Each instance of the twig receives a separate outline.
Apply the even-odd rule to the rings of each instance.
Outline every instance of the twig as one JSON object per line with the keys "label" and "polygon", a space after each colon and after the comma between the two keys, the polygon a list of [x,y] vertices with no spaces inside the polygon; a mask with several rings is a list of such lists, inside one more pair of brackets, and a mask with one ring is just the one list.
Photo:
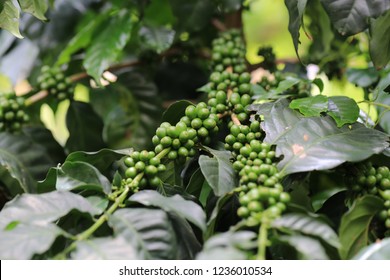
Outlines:
{"label": "twig", "polygon": [[212,24],[217,30],[222,32],[227,30],[227,28],[224,23],[222,23],[219,19],[213,18],[211,21]]}

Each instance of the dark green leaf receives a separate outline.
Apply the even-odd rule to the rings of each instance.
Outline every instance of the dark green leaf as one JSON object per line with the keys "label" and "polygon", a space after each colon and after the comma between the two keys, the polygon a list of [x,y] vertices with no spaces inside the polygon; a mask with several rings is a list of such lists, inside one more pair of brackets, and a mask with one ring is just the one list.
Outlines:
{"label": "dark green leaf", "polygon": [[197,204],[191,201],[185,200],[181,196],[177,195],[170,197],[165,197],[155,191],[149,190],[145,190],[137,193],[133,195],[129,198],[129,201],[138,203],[142,204],[146,206],[151,206],[158,207],[168,212],[172,212],[185,219],[186,219],[195,225],[203,231],[207,230],[206,229],[206,217],[201,207]]}
{"label": "dark green leaf", "polygon": [[199,31],[208,24],[213,14],[213,10],[214,10],[212,1],[206,0],[189,0],[185,1],[177,0],[169,0],[174,14],[180,24],[179,28],[189,31]]}
{"label": "dark green leaf", "polygon": [[370,55],[373,62],[376,68],[381,68],[385,67],[390,60],[390,11],[388,11],[383,15],[376,19],[371,19],[370,24],[370,30],[371,38],[369,43],[370,47]]}
{"label": "dark green leaf", "polygon": [[82,190],[93,190],[102,191],[108,195],[111,191],[111,184],[109,180],[104,176],[93,166],[89,164],[84,162],[78,161],[71,162],[67,161],[61,166],[57,168],[57,174],[56,189],[61,191]]}
{"label": "dark green leaf", "polygon": [[108,223],[113,228],[115,236],[124,238],[128,242],[136,249],[141,259],[174,259],[175,257],[177,246],[177,240],[173,229],[167,214],[163,211],[155,209],[137,208],[133,208],[129,209],[118,209],[113,215],[109,217]]}
{"label": "dark green leaf", "polygon": [[71,153],[66,159],[67,162],[76,162],[76,161],[88,163],[98,169],[99,171],[104,172],[115,162],[128,155],[131,153],[132,149],[113,150],[111,149],[103,149],[96,152],[82,152],[80,151]]}
{"label": "dark green leaf", "polygon": [[227,193],[231,191],[238,186],[238,182],[237,175],[230,161],[231,153],[227,151],[220,151],[209,148],[206,149],[214,156],[211,158],[204,155],[200,155],[199,162],[200,168],[206,180],[209,184],[213,190],[214,194],[218,196],[222,196]]}
{"label": "dark green leaf", "polygon": [[322,79],[318,78],[315,79],[311,82],[314,84],[319,88],[320,92],[322,92],[324,88],[324,81],[323,83]]}
{"label": "dark green leaf", "polygon": [[66,120],[67,126],[70,134],[69,138],[66,143],[66,147],[70,152],[82,150],[83,151],[94,151],[102,149],[105,145],[102,138],[103,127],[103,123],[99,116],[95,112],[89,103],[80,102],[76,101],[72,101],[69,108],[67,113]]}
{"label": "dark green leaf", "polygon": [[112,16],[107,25],[93,41],[87,51],[83,64],[88,74],[92,76],[99,85],[100,83],[100,79],[102,74],[111,64],[117,60],[124,47],[125,47],[130,38],[131,32],[133,28],[133,23],[132,16],[127,11],[123,10],[117,14]]}
{"label": "dark green leaf", "polygon": [[71,258],[75,260],[131,260],[138,259],[137,253],[135,248],[128,242],[123,237],[119,236],[114,238],[110,237],[95,238],[81,241],[77,243],[77,249],[71,254]]}
{"label": "dark green leaf", "polygon": [[[375,90],[377,98],[376,99],[376,103],[385,105],[386,106],[390,106],[390,94],[384,90],[390,85],[390,70],[379,82]],[[376,106],[379,116],[379,123],[382,128],[388,133],[390,133],[390,110],[385,107],[381,106]]]}
{"label": "dark green leaf", "polygon": [[170,162],[166,163],[166,171],[162,172],[159,176],[162,181],[170,185],[181,185],[181,175],[180,177],[181,168],[173,161],[168,161]]}
{"label": "dark green leaf", "polygon": [[328,260],[329,258],[325,250],[319,241],[313,238],[307,236],[297,235],[290,236],[281,236],[277,239],[288,244],[296,250],[299,256],[299,259],[306,260]]}
{"label": "dark green leaf", "polygon": [[298,109],[301,113],[307,117],[314,116],[320,116],[322,112],[326,112],[328,108],[328,98],[325,96],[321,95],[317,95],[317,96],[310,97],[297,99],[293,100],[290,104],[290,108],[294,109]]}
{"label": "dark green leaf", "polygon": [[109,200],[107,198],[98,196],[88,196],[90,197],[86,197],[86,198],[90,203],[96,210],[99,210],[98,215],[102,214],[107,208],[109,204]]}
{"label": "dark green leaf", "polygon": [[368,18],[373,17],[377,17],[390,8],[389,0],[380,0],[376,1],[368,0],[361,0],[357,1],[353,0],[321,0],[322,3],[336,29],[343,35],[353,35],[363,31],[368,27]]}
{"label": "dark green leaf", "polygon": [[11,0],[4,0],[6,1],[2,1],[2,9],[0,9],[0,28],[2,28],[10,32],[15,36],[19,38],[23,38],[19,31],[19,18],[20,16],[18,8],[14,6],[13,1]]}
{"label": "dark green leaf", "polygon": [[14,195],[24,192],[34,192],[36,187],[36,183],[34,179],[43,179],[48,169],[53,163],[44,147],[33,142],[27,137],[23,135],[14,135],[7,133],[0,133],[0,172],[2,181],[8,188],[11,194]]}
{"label": "dark green leaf", "polygon": [[60,54],[57,60],[56,64],[59,65],[64,64],[69,62],[71,58],[71,55],[80,50],[85,48],[89,46],[93,38],[96,29],[102,21],[103,17],[101,16],[97,16],[86,24],[69,42],[64,50]]}
{"label": "dark green leaf", "polygon": [[361,87],[368,87],[376,82],[379,78],[379,73],[374,67],[370,67],[368,68],[363,69],[353,68],[349,68],[346,70],[346,74],[349,81]]}
{"label": "dark green leaf", "polygon": [[273,222],[272,227],[282,230],[292,231],[296,231],[301,233],[307,235],[318,237],[332,246],[338,248],[340,245],[340,243],[337,235],[330,226],[323,221],[317,218],[307,215],[299,213],[292,213],[284,215]]}
{"label": "dark green leaf", "polygon": [[118,76],[118,81],[114,84],[110,85],[103,89],[94,90],[91,95],[91,103],[95,109],[104,121],[103,137],[109,147],[117,149],[132,147],[136,149],[148,149],[152,144],[151,139],[157,127],[161,120],[162,109],[156,86],[142,74],[132,71]]}
{"label": "dark green leaf", "polygon": [[199,198],[205,179],[199,167],[193,174],[190,179],[186,188],[186,192],[193,195]]}
{"label": "dark green leaf", "polygon": [[175,36],[175,31],[171,29],[162,26],[158,27],[150,26],[145,26],[140,29],[140,37],[143,39],[145,47],[154,51],[159,54],[170,48],[174,40]]}
{"label": "dark green leaf", "polygon": [[23,132],[29,136],[34,142],[41,145],[45,149],[48,156],[52,159],[53,165],[63,162],[65,158],[65,153],[63,148],[54,138],[51,131],[41,126],[31,126],[23,128]]}
{"label": "dark green leaf", "polygon": [[248,231],[244,231],[232,232],[228,231],[228,232],[217,234],[212,237],[205,242],[203,249],[197,256],[197,260],[207,260],[216,259],[233,260],[231,259],[244,260],[248,258],[246,251],[256,248],[256,234],[252,232]]}
{"label": "dark green leaf", "polygon": [[[277,145],[276,151],[277,155],[285,155],[278,165],[279,169],[286,174],[316,170],[324,170],[336,167],[345,161],[356,162],[364,160],[374,154],[381,153],[388,145],[388,136],[379,131],[365,127],[357,123],[351,126],[345,126],[338,128],[332,119],[328,117],[314,117],[301,119],[291,109],[287,108],[289,102],[282,100],[275,103],[270,111],[265,117],[263,127],[266,133],[266,137],[264,141],[270,143]],[[261,106],[258,113],[262,114]]]}
{"label": "dark green leaf", "polygon": [[74,209],[78,210],[79,212],[88,213],[92,216],[96,215],[98,211],[90,203],[90,202],[81,196],[70,192],[64,192],[57,191],[43,194],[22,194],[6,204],[0,214],[0,229],[4,229],[9,223],[16,221],[25,224],[43,225],[55,221],[69,212]]}
{"label": "dark green leaf", "polygon": [[174,125],[181,120],[179,119],[184,116],[186,108],[190,105],[194,105],[190,102],[185,100],[181,100],[176,102],[169,106],[169,107],[163,114],[162,118],[162,122],[168,122],[173,125]]}
{"label": "dark green leaf", "polygon": [[333,96],[329,98],[328,110],[328,114],[336,121],[338,127],[345,125],[343,124],[354,123],[358,119],[360,110],[355,100],[345,96]]}
{"label": "dark green leaf", "polygon": [[380,241],[370,245],[369,246],[364,248],[357,253],[353,259],[360,260],[389,260],[390,258],[390,238],[385,238]]}
{"label": "dark green leaf", "polygon": [[298,54],[298,46],[300,42],[299,39],[300,34],[299,33],[303,18],[304,11],[307,3],[307,0],[285,0],[285,4],[288,10],[289,14],[289,22],[288,29],[292,37],[293,42],[297,56]]}
{"label": "dark green leaf", "polygon": [[61,234],[62,230],[54,224],[38,225],[40,224],[34,225],[30,224],[26,225],[17,225],[14,229],[6,231],[0,231],[0,245],[2,249],[0,251],[0,258],[3,260],[15,260],[17,259],[22,260],[31,259],[34,255],[43,253],[49,249],[57,236]]}
{"label": "dark green leaf", "polygon": [[18,2],[23,12],[26,12],[31,14],[37,18],[41,20],[46,20],[45,14],[48,8],[48,1],[46,0],[18,0]]}
{"label": "dark green leaf", "polygon": [[301,79],[293,77],[289,76],[291,77],[287,77],[282,81],[280,82],[275,90],[275,94],[279,94],[284,92],[300,82],[301,80]]}
{"label": "dark green leaf", "polygon": [[207,231],[205,235],[207,237],[211,236],[215,233],[215,229],[217,222],[218,217],[221,212],[221,209],[225,206],[228,201],[232,199],[232,194],[227,193],[226,195],[219,197],[213,210],[207,222]]}
{"label": "dark green leaf", "polygon": [[373,218],[383,207],[383,200],[375,196],[368,195],[356,200],[354,204],[348,212],[343,215],[339,231],[339,236],[341,244],[340,255],[343,259],[350,259],[363,248],[368,245],[369,226]]}
{"label": "dark green leaf", "polygon": [[170,6],[169,0],[161,0],[157,1],[151,1],[144,11],[144,18],[145,22],[159,26],[168,25],[173,25],[175,22],[175,18],[173,14],[171,4]]}

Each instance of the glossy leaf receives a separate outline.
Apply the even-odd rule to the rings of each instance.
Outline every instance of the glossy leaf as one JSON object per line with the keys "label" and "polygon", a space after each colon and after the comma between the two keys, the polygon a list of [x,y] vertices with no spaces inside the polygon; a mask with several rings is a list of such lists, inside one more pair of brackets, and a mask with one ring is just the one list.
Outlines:
{"label": "glossy leaf", "polygon": [[282,230],[292,231],[296,231],[301,233],[307,235],[318,237],[334,247],[338,248],[340,245],[339,240],[337,235],[330,226],[323,221],[317,218],[307,215],[299,213],[292,213],[284,215],[273,222],[272,227]]}
{"label": "glossy leaf", "polygon": [[33,179],[43,179],[47,170],[53,163],[44,147],[35,143],[27,137],[22,135],[13,135],[5,132],[0,134],[0,171],[2,180],[10,192],[14,197],[17,193],[28,192],[34,192],[36,187],[36,183]]}
{"label": "glossy leaf", "polygon": [[175,234],[167,214],[163,211],[155,209],[135,208],[129,209],[118,209],[113,215],[109,217],[108,223],[113,228],[115,236],[123,238],[136,249],[141,259],[174,259],[175,257],[177,246],[177,242]]}
{"label": "glossy leaf", "polygon": [[364,248],[357,253],[357,255],[355,255],[353,259],[358,260],[389,260],[390,258],[390,238],[385,238],[381,240]]}
{"label": "glossy leaf", "polygon": [[41,20],[46,20],[45,14],[48,8],[48,1],[46,0],[19,0],[18,2],[23,12],[26,12],[31,14],[37,18]]}
{"label": "glossy leaf", "polygon": [[36,254],[41,254],[48,250],[56,239],[63,232],[60,228],[53,224],[40,225],[36,224],[20,224],[11,230],[0,230],[0,247],[2,248],[0,251],[0,258],[3,260],[24,260],[31,259]]}
{"label": "glossy leaf", "polygon": [[185,115],[185,111],[186,109],[189,105],[193,105],[192,103],[186,100],[181,100],[176,102],[169,106],[169,107],[163,114],[161,122],[168,122],[173,125],[180,121],[180,118]]}
{"label": "glossy leaf", "polygon": [[360,110],[355,100],[348,97],[342,96],[333,96],[329,98],[328,110],[328,114],[336,121],[338,127],[345,125],[343,124],[354,123],[358,119]]}
{"label": "glossy leaf", "polygon": [[374,67],[370,67],[370,68],[361,69],[355,68],[349,68],[346,70],[346,74],[349,81],[361,87],[367,87],[375,83],[379,78],[379,73]]}
{"label": "glossy leaf", "polygon": [[247,255],[246,251],[256,248],[256,234],[252,232],[248,231],[244,231],[232,232],[228,231],[228,232],[217,234],[212,237],[205,242],[203,249],[196,257],[199,260],[204,260],[219,259],[232,260],[234,259],[239,260],[243,260],[247,259]]}
{"label": "glossy leaf", "polygon": [[172,44],[174,40],[175,36],[175,31],[171,29],[164,27],[145,26],[141,28],[139,36],[144,40],[144,45],[145,47],[154,51],[159,54],[160,54],[169,48]]}
{"label": "glossy leaf", "polygon": [[95,112],[89,103],[80,102],[76,101],[72,101],[69,108],[67,113],[66,120],[67,125],[70,135],[66,143],[66,147],[70,152],[82,150],[83,151],[94,151],[99,150],[105,147],[102,137],[103,129],[103,123],[99,116]]}
{"label": "glossy leaf", "polygon": [[206,180],[209,184],[213,190],[214,194],[218,196],[222,196],[227,193],[231,191],[238,186],[238,182],[236,173],[230,161],[231,153],[227,151],[220,151],[209,148],[206,149],[214,156],[212,157],[201,155],[199,158],[199,162],[200,168]]}
{"label": "glossy leaf", "polygon": [[281,236],[277,239],[288,244],[297,251],[299,259],[304,260],[328,260],[329,258],[325,250],[319,241],[313,238],[306,236],[298,235],[287,236]]}
{"label": "glossy leaf", "polygon": [[79,195],[68,192],[55,191],[53,192],[42,194],[22,194],[6,204],[0,213],[0,229],[3,229],[12,222],[17,222],[25,224],[38,225],[44,225],[54,221],[64,216],[69,212],[74,209],[84,213],[88,213],[92,216],[97,215],[97,210],[92,206],[88,200]]}
{"label": "glossy leaf", "polygon": [[101,22],[103,18],[102,16],[97,16],[92,20],[88,22],[85,26],[81,28],[79,32],[75,34],[75,35],[69,42],[64,50],[60,54],[57,60],[56,64],[59,65],[64,64],[69,62],[71,58],[71,55],[82,49],[84,49],[88,47],[93,39],[94,34],[97,28]]}
{"label": "glossy leaf", "polygon": [[145,190],[134,194],[129,199],[129,201],[138,203],[142,204],[146,206],[151,206],[158,207],[168,212],[174,212],[179,216],[186,219],[195,225],[203,231],[207,230],[206,229],[205,221],[206,219],[205,215],[201,207],[197,204],[191,201],[185,200],[181,196],[177,195],[170,197],[165,197],[155,191],[149,190]]}
{"label": "glossy leaf", "polygon": [[67,161],[61,166],[57,168],[57,174],[56,189],[60,191],[83,190],[94,190],[101,191],[107,194],[111,193],[111,184],[109,180],[99,172],[99,170],[92,165],[84,162],[78,161],[71,162]]}
{"label": "glossy leaf", "polygon": [[370,24],[370,30],[371,38],[369,43],[371,60],[372,60],[376,68],[382,68],[386,66],[390,60],[390,11],[388,11],[383,15],[376,19],[371,19]]}
{"label": "glossy leaf", "polygon": [[288,10],[289,14],[289,22],[288,29],[292,37],[293,42],[297,56],[298,54],[298,47],[300,42],[299,39],[300,34],[299,33],[303,18],[304,11],[307,3],[307,0],[285,0],[285,4]]}
{"label": "glossy leaf", "polygon": [[[287,108],[289,102],[282,100],[273,105],[271,109],[267,105],[263,128],[266,133],[265,142],[277,145],[276,151],[277,155],[284,155],[283,159],[279,162],[278,167],[284,174],[288,174],[316,170],[324,170],[336,167],[346,161],[353,162],[361,161],[375,154],[381,153],[388,145],[388,136],[377,130],[371,129],[357,123],[351,126],[345,126],[338,128],[332,119],[328,117],[314,117],[301,119],[295,112]],[[257,107],[259,115],[264,113],[261,106]]]}
{"label": "glossy leaf", "polygon": [[328,98],[325,96],[321,95],[317,95],[317,96],[310,97],[297,99],[293,100],[290,104],[290,108],[294,109],[298,109],[301,113],[307,117],[314,116],[320,116],[322,112],[326,112],[328,108]]}
{"label": "glossy leaf", "polygon": [[331,20],[338,32],[345,36],[352,35],[356,34],[365,30],[368,26],[368,18],[373,17],[377,17],[390,8],[390,3],[386,0],[362,0],[358,1],[352,0],[321,0],[321,1]]}
{"label": "glossy leaf", "polygon": [[100,79],[102,74],[111,64],[117,60],[123,49],[126,45],[130,38],[133,27],[132,17],[127,11],[122,11],[112,17],[105,27],[100,33],[92,42],[91,47],[88,48],[83,64],[88,74],[92,76],[99,85],[100,83]]}
{"label": "glossy leaf", "polygon": [[357,200],[347,213],[344,214],[342,218],[339,230],[339,236],[341,244],[340,255],[344,259],[350,259],[363,248],[368,245],[369,226],[373,218],[383,207],[383,200],[375,196],[367,195]]}
{"label": "glossy leaf", "polygon": [[14,6],[13,1],[11,0],[6,0],[1,2],[4,2],[0,4],[2,5],[2,6],[0,10],[0,28],[2,28],[10,32],[15,36],[19,38],[23,38],[19,31],[19,20],[20,14],[18,8]]}
{"label": "glossy leaf", "polygon": [[135,248],[121,236],[113,238],[109,237],[95,238],[81,241],[77,243],[77,249],[71,254],[71,258],[75,260],[131,260],[138,259],[137,253]]}

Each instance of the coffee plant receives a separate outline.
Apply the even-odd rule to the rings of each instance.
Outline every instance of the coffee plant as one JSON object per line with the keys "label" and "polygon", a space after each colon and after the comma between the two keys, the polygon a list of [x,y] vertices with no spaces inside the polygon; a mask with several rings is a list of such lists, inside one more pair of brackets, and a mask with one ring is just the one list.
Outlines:
{"label": "coffee plant", "polygon": [[[390,153],[389,142],[390,122],[390,51],[390,4],[388,0],[369,1],[287,0],[280,8],[289,14],[288,27],[297,56],[292,59],[279,58],[271,45],[262,45],[257,52],[262,62],[255,64],[248,61],[247,43],[251,34],[243,31],[242,18],[251,13],[256,2],[273,5],[267,1],[212,0],[55,1],[5,0],[0,3],[0,253],[1,259],[364,259],[390,259]],[[348,93],[328,94],[325,89],[333,82],[348,84],[363,94],[361,98]],[[300,49],[301,35],[312,39],[305,50]],[[311,73],[309,64],[317,65],[317,73]]]}

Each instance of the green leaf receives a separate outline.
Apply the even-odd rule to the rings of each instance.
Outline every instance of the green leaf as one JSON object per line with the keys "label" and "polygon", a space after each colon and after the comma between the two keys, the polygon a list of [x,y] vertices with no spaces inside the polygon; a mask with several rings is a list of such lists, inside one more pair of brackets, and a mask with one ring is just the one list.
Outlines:
{"label": "green leaf", "polygon": [[133,260],[138,259],[137,253],[135,248],[122,237],[120,236],[115,238],[109,237],[95,238],[81,241],[77,243],[77,249],[71,254],[71,258],[75,260]]}
{"label": "green leaf", "polygon": [[346,74],[349,82],[353,83],[359,86],[360,87],[368,87],[378,81],[379,77],[379,73],[374,67],[370,67],[368,68],[363,69],[355,68],[349,68],[346,70]]}
{"label": "green leaf", "polygon": [[293,235],[291,236],[281,236],[277,238],[280,241],[288,244],[297,251],[299,259],[304,260],[328,260],[329,258],[325,250],[319,241],[313,238],[307,236],[297,235]]}
{"label": "green leaf", "polygon": [[71,153],[66,159],[66,162],[83,162],[88,163],[96,168],[101,172],[106,172],[113,163],[130,154],[133,149],[129,148],[129,149],[114,150],[105,148],[96,152],[85,152],[79,151]]}
{"label": "green leaf", "polygon": [[74,209],[84,213],[88,213],[92,216],[97,215],[97,210],[90,203],[90,202],[81,196],[70,192],[64,192],[57,191],[43,194],[22,194],[6,204],[0,213],[0,229],[4,229],[9,224],[16,221],[24,224],[37,225],[44,225],[54,221],[64,216],[72,210]]}
{"label": "green leaf", "polygon": [[61,65],[69,62],[71,58],[71,55],[82,49],[84,49],[89,46],[92,40],[95,33],[96,29],[100,24],[103,18],[102,16],[98,16],[88,22],[69,42],[59,55],[57,60],[56,65]]}
{"label": "green leaf", "polygon": [[152,138],[161,120],[162,108],[157,89],[154,83],[146,78],[142,73],[131,71],[118,76],[118,81],[110,85],[103,89],[97,89],[91,92],[91,104],[104,121],[103,138],[110,147],[117,149],[132,147],[135,149],[149,149],[152,145],[151,137]]}
{"label": "green leaf", "polygon": [[3,260],[15,260],[17,259],[22,260],[31,259],[36,254],[41,254],[49,249],[57,237],[62,234],[62,230],[54,224],[38,225],[17,225],[14,229],[6,231],[0,231],[0,247],[2,248],[0,251],[0,258]]}
{"label": "green leaf", "polygon": [[33,142],[38,144],[42,146],[46,150],[46,154],[50,157],[54,165],[61,162],[65,161],[65,153],[63,148],[54,138],[50,130],[46,129],[45,127],[39,126],[29,126],[23,128],[23,132],[31,138]]}
{"label": "green leaf", "polygon": [[88,74],[92,76],[99,85],[100,83],[100,79],[102,74],[111,64],[117,60],[130,38],[133,27],[132,16],[127,11],[123,10],[114,16],[113,14],[107,25],[93,41],[87,51],[83,64]]}
{"label": "green leaf", "polygon": [[383,201],[378,197],[370,195],[363,196],[364,197],[357,199],[348,212],[344,214],[341,220],[341,224],[339,230],[339,236],[341,244],[340,255],[343,259],[350,259],[360,250],[368,245],[369,226],[373,218],[383,207]]}
{"label": "green leaf", "polygon": [[247,252],[256,248],[256,233],[249,231],[239,231],[235,232],[227,231],[229,232],[220,233],[215,235],[209,239],[205,243],[202,251],[197,255],[196,259],[201,260],[211,260],[215,259],[232,260],[246,260],[248,257]]}
{"label": "green leaf", "polygon": [[371,1],[373,0],[361,0],[357,1],[353,0],[321,0],[321,1],[331,20],[338,32],[345,36],[353,35],[363,31],[368,27],[368,18],[381,16],[380,15],[384,12],[390,8],[388,0]]}
{"label": "green leaf", "polygon": [[2,28],[8,31],[18,38],[23,38],[19,31],[19,20],[20,14],[18,8],[14,6],[13,1],[11,0],[4,0],[6,1],[2,1],[2,9],[0,9],[0,28]]}
{"label": "green leaf", "polygon": [[142,40],[143,38],[144,43],[143,45],[148,49],[152,50],[159,54],[170,48],[174,40],[175,36],[175,31],[171,29],[161,26],[157,27],[153,26],[145,26],[140,29],[140,36]]}
{"label": "green leaf", "polygon": [[45,14],[48,8],[48,1],[46,0],[18,0],[18,2],[23,12],[26,12],[31,14],[37,18],[41,20],[46,20]]}
{"label": "green leaf", "polygon": [[387,65],[390,60],[390,11],[388,11],[380,17],[376,19],[371,19],[370,24],[370,32],[371,38],[369,42],[370,50],[370,55],[375,67],[378,68],[383,68]]}
{"label": "green leaf", "polygon": [[133,208],[129,209],[118,209],[108,220],[109,225],[113,228],[115,236],[124,238],[128,242],[136,249],[141,259],[174,259],[175,257],[177,246],[177,240],[173,229],[167,214],[163,211],[155,209],[139,208]]}
{"label": "green leaf", "polygon": [[102,214],[107,208],[109,204],[109,200],[107,198],[98,196],[88,196],[86,198],[95,209],[99,210],[98,215]]}
{"label": "green leaf", "polygon": [[19,193],[26,192],[34,192],[36,187],[36,183],[34,179],[38,180],[44,178],[47,170],[53,163],[44,147],[35,143],[28,137],[21,135],[13,135],[5,132],[0,134],[0,169],[1,179],[13,196]]}
{"label": "green leaf", "polygon": [[317,218],[307,215],[300,213],[292,213],[284,215],[273,222],[272,227],[280,230],[287,231],[295,231],[303,234],[321,238],[324,241],[336,248],[339,248],[340,244],[339,240],[337,235],[331,227],[323,221]]}
{"label": "green leaf", "polygon": [[172,8],[173,12],[177,19],[177,23],[180,24],[179,27],[180,30],[193,31],[198,31],[205,27],[209,23],[211,18],[213,14],[214,8],[212,1],[206,0],[189,0],[185,1],[177,0],[169,0]]}
{"label": "green leaf", "polygon": [[280,82],[275,90],[275,94],[279,94],[284,92],[300,82],[301,82],[301,79],[293,77],[289,76],[291,77],[285,77],[287,78]]}
{"label": "green leaf", "polygon": [[238,186],[238,182],[237,175],[230,161],[231,155],[230,151],[220,151],[209,148],[206,149],[214,156],[211,158],[202,154],[199,158],[199,162],[200,168],[206,180],[209,184],[213,190],[214,194],[217,196],[222,196],[227,193],[231,191]]}
{"label": "green leaf", "polygon": [[103,123],[99,116],[95,112],[89,103],[80,102],[76,101],[72,101],[68,110],[66,117],[66,122],[70,135],[66,143],[66,148],[71,152],[80,150],[87,151],[94,151],[99,150],[105,146],[102,137],[103,127]]}
{"label": "green leaf", "polygon": [[170,6],[169,0],[161,0],[157,1],[151,1],[147,6],[144,12],[144,18],[145,22],[156,25],[157,26],[172,25],[174,24],[176,19],[175,18],[173,14],[171,4]]}
{"label": "green leaf", "polygon": [[71,162],[67,161],[61,166],[57,168],[57,174],[56,189],[60,191],[83,190],[91,190],[102,191],[106,194],[109,194],[111,191],[111,184],[109,180],[104,176],[93,166],[89,164],[84,162],[78,161]]}
{"label": "green leaf", "polygon": [[169,106],[169,107],[163,114],[161,122],[168,122],[173,125],[180,121],[180,118],[185,115],[185,111],[186,109],[189,105],[193,105],[194,104],[186,100],[181,100],[176,102]]}
{"label": "green leaf", "polygon": [[232,194],[229,194],[229,193],[219,197],[209,218],[208,217],[207,226],[207,231],[205,235],[206,237],[213,236],[215,232],[215,228],[217,223],[217,220],[220,215],[222,209],[232,198]]}
{"label": "green leaf", "polygon": [[317,96],[310,97],[297,99],[293,100],[290,104],[290,108],[299,110],[301,113],[307,117],[314,116],[320,116],[322,112],[326,112],[328,108],[328,98],[325,96],[321,95],[317,95]]}
{"label": "green leaf", "polygon": [[385,238],[372,244],[367,247],[366,247],[361,250],[355,255],[353,259],[358,260],[389,260],[390,258],[390,238]]}
{"label": "green leaf", "polygon": [[307,0],[285,0],[285,4],[288,10],[289,14],[289,22],[288,29],[292,37],[293,42],[295,50],[298,57],[298,46],[300,42],[299,39],[300,34],[299,33],[301,25],[302,24],[304,11],[307,3]]}
{"label": "green leaf", "polygon": [[207,230],[206,229],[206,217],[201,207],[197,204],[191,201],[185,200],[181,196],[177,195],[170,197],[165,197],[155,191],[149,190],[145,190],[134,194],[129,199],[129,201],[138,203],[142,204],[146,206],[151,206],[158,207],[168,212],[172,212],[185,219],[189,221],[195,225],[203,231]]}
{"label": "green leaf", "polygon": [[[351,126],[344,126],[339,129],[330,117],[314,117],[301,119],[295,112],[288,108],[288,101],[283,100],[274,103],[270,111],[267,105],[263,128],[266,133],[265,142],[277,145],[276,152],[278,156],[284,155],[283,159],[279,162],[278,167],[284,174],[288,174],[316,170],[325,170],[333,168],[341,164],[346,161],[353,162],[361,161],[369,157],[374,154],[378,154],[388,147],[388,135],[376,130],[365,127],[357,123]],[[258,113],[263,114],[262,106],[257,106]]]}
{"label": "green leaf", "polygon": [[[376,103],[382,104],[386,106],[390,106],[390,94],[384,90],[390,85],[390,70],[379,82],[377,86],[374,91],[376,94]],[[388,133],[390,133],[390,110],[382,106],[376,106],[377,112],[378,110],[380,128],[381,127]]]}
{"label": "green leaf", "polygon": [[186,192],[199,198],[205,179],[199,167],[192,175],[185,190],[186,190]]}
{"label": "green leaf", "polygon": [[360,110],[355,100],[345,96],[333,96],[329,98],[328,110],[328,114],[336,121],[338,127],[345,125],[343,124],[354,123],[358,119]]}

